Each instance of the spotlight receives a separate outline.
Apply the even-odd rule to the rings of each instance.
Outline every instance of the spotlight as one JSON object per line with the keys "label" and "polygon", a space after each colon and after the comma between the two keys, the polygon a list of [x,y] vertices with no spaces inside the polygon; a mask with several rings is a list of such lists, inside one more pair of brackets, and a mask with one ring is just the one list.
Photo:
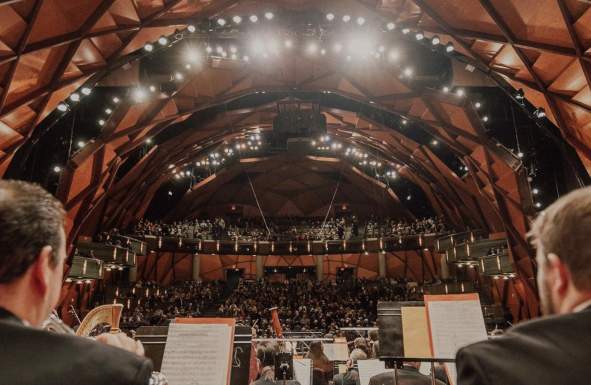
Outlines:
{"label": "spotlight", "polygon": [[72,93],[69,98],[70,98],[70,100],[74,102],[78,102],[80,99],[80,95],[77,93]]}
{"label": "spotlight", "polygon": [[406,68],[405,68],[403,72],[404,76],[409,77],[411,77],[413,74],[413,69],[409,67],[408,67]]}
{"label": "spotlight", "polygon": [[436,140],[432,140],[431,144],[434,146],[436,146],[440,143]]}
{"label": "spotlight", "polygon": [[434,36],[433,37],[431,41],[432,45],[439,45],[441,41],[439,37],[436,35]]}
{"label": "spotlight", "polygon": [[224,50],[222,46],[217,46],[216,48],[216,52],[219,54],[223,53]]}
{"label": "spotlight", "polygon": [[192,47],[187,47],[187,48],[184,55],[186,60],[190,63],[195,63],[199,61],[200,59],[200,54],[198,50],[196,48]]}
{"label": "spotlight", "polygon": [[465,94],[465,90],[462,88],[458,88],[456,91],[456,95],[459,97],[463,97]]}
{"label": "spotlight", "polygon": [[526,155],[522,152],[518,152],[517,157],[521,159],[522,158]]}
{"label": "spotlight", "polygon": [[54,166],[53,168],[53,172],[56,173],[60,173],[62,170],[63,169],[59,166]]}
{"label": "spotlight", "polygon": [[408,124],[408,120],[404,119],[403,118],[401,122],[403,125],[407,125]]}
{"label": "spotlight", "polygon": [[164,46],[164,45],[168,44],[168,39],[165,37],[163,36],[159,38],[158,41],[159,44]]}
{"label": "spotlight", "polygon": [[140,103],[144,101],[147,95],[145,90],[143,88],[139,87],[138,87],[133,90],[132,95],[133,99],[137,102]]}
{"label": "spotlight", "polygon": [[476,102],[474,105],[476,109],[478,109],[482,106],[480,102]]}
{"label": "spotlight", "polygon": [[532,194],[537,195],[541,192],[540,191],[538,188],[533,188],[532,190]]}
{"label": "spotlight", "polygon": [[154,85],[150,85],[149,87],[149,91],[152,92],[156,92],[156,87]]}
{"label": "spotlight", "polygon": [[450,53],[454,51],[454,47],[452,43],[450,42],[446,44],[446,52]]}
{"label": "spotlight", "polygon": [[256,23],[258,20],[258,16],[256,15],[251,15],[249,18],[249,19],[252,23]]}
{"label": "spotlight", "polygon": [[539,202],[536,202],[535,205],[536,208],[541,208],[542,206],[543,205]]}
{"label": "spotlight", "polygon": [[112,109],[108,108],[106,108],[105,111],[106,114],[111,114],[112,113]]}
{"label": "spotlight", "polygon": [[408,28],[404,28],[403,30],[402,28],[402,33],[406,35],[406,34],[410,33],[410,29]]}
{"label": "spotlight", "polygon": [[222,18],[220,18],[217,20],[217,24],[223,27],[224,26],[226,25],[226,20]]}
{"label": "spotlight", "polygon": [[415,36],[416,40],[418,40],[419,41],[424,39],[424,34],[419,32],[419,34],[418,32]]}
{"label": "spotlight", "polygon": [[389,31],[390,29],[390,31],[395,29],[396,26],[394,22],[389,22],[386,26]]}
{"label": "spotlight", "polygon": [[113,97],[112,99],[113,103],[118,104],[120,101],[121,100],[117,97]]}
{"label": "spotlight", "polygon": [[489,117],[487,116],[485,116],[481,119],[485,122],[488,122],[489,121]]}
{"label": "spotlight", "polygon": [[546,117],[546,114],[544,108],[538,107],[534,112],[534,116],[539,119]]}
{"label": "spotlight", "polygon": [[451,89],[447,86],[444,86],[442,90],[444,93],[448,93],[450,90]]}
{"label": "spotlight", "polygon": [[85,142],[81,140],[77,142],[78,149],[79,148],[83,148],[85,146]]}
{"label": "spotlight", "polygon": [[242,21],[242,17],[238,15],[237,15],[233,17],[232,20],[235,24],[240,24]]}
{"label": "spotlight", "polygon": [[98,123],[100,126],[104,126],[106,122],[104,121],[106,120],[100,119],[99,118]]}
{"label": "spotlight", "polygon": [[356,21],[359,26],[361,26],[365,24],[365,18],[361,17],[358,17]]}
{"label": "spotlight", "polygon": [[268,20],[272,20],[274,18],[274,14],[271,12],[266,12],[265,14],[265,18]]}
{"label": "spotlight", "polygon": [[153,142],[151,138],[148,138],[144,141],[148,144],[152,144],[152,142]]}
{"label": "spotlight", "polygon": [[196,31],[196,27],[193,25],[188,25],[187,29],[190,33],[194,33]]}
{"label": "spotlight", "polygon": [[57,109],[62,112],[63,112],[67,111],[68,107],[65,103],[60,103],[59,105],[58,103]]}
{"label": "spotlight", "polygon": [[184,79],[184,75],[182,73],[178,72],[177,71],[174,75],[175,79],[178,81],[182,81]]}
{"label": "spotlight", "polygon": [[407,195],[406,200],[409,201],[413,198],[412,197],[411,195]]}
{"label": "spotlight", "polygon": [[343,21],[343,22],[347,23],[351,20],[351,16],[349,15],[344,15],[342,19]]}
{"label": "spotlight", "polygon": [[152,52],[154,47],[153,46],[152,44],[148,43],[144,45],[144,50],[148,52]]}
{"label": "spotlight", "polygon": [[232,54],[231,57],[232,60],[237,60],[237,55],[236,54]]}
{"label": "spotlight", "polygon": [[81,93],[86,96],[90,95],[92,91],[91,88],[87,87],[83,87],[81,90]]}
{"label": "spotlight", "polygon": [[329,21],[333,21],[335,19],[335,15],[333,13],[330,13],[326,14],[326,19]]}

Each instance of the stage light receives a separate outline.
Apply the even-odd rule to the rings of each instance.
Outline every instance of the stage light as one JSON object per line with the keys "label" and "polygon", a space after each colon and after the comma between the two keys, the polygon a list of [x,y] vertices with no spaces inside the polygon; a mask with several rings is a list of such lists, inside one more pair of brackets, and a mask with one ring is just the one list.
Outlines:
{"label": "stage light", "polygon": [[432,140],[431,144],[434,146],[436,146],[440,143],[436,140]]}
{"label": "stage light", "polygon": [[459,97],[463,97],[465,94],[465,90],[462,88],[458,88],[456,91],[456,95]]}
{"label": "stage light", "polygon": [[424,34],[420,32],[415,35],[416,40],[418,40],[419,41],[424,39]]}
{"label": "stage light", "polygon": [[534,195],[538,195],[540,192],[541,191],[537,188],[533,188],[532,191],[532,192]]}
{"label": "stage light", "polygon": [[356,21],[359,26],[361,26],[365,24],[365,18],[361,17],[358,17]]}
{"label": "stage light", "polygon": [[168,44],[168,39],[165,37],[163,36],[159,38],[158,41],[159,44],[164,46],[164,45]]}
{"label": "stage light", "polygon": [[351,16],[349,15],[344,15],[342,19],[343,21],[343,22],[347,23],[351,20]]}
{"label": "stage light", "polygon": [[152,92],[156,92],[157,89],[156,88],[154,85],[150,85],[149,87],[149,91]]}
{"label": "stage light", "polygon": [[105,121],[104,119],[100,119],[99,118],[98,123],[100,126],[104,126],[106,122]]}
{"label": "stage light", "polygon": [[113,97],[112,99],[113,103],[118,104],[120,101],[121,100],[117,97]]}
{"label": "stage light", "polygon": [[521,159],[522,158],[526,155],[522,152],[518,152],[517,155],[517,157]]}
{"label": "stage light", "polygon": [[81,140],[77,142],[77,147],[79,148],[83,148],[85,146],[85,142]]}
{"label": "stage light", "polygon": [[489,121],[489,117],[487,116],[485,116],[481,119],[485,122],[488,122]]}
{"label": "stage light", "polygon": [[108,108],[106,108],[105,111],[106,114],[111,114],[112,113],[112,109]]}
{"label": "stage light", "polygon": [[194,48],[195,47],[188,46],[185,51],[184,56],[185,60],[189,62],[190,63],[197,63],[201,58],[201,56],[198,49]]}
{"label": "stage light", "polygon": [[236,24],[240,24],[242,21],[242,17],[238,15],[235,15],[232,19],[232,21]]}
{"label": "stage light", "polygon": [[440,39],[436,34],[435,37],[434,35],[431,41],[432,45],[436,45],[440,44],[441,40]]}
{"label": "stage light", "polygon": [[540,108],[542,107],[538,108],[534,111],[534,116],[539,119],[546,117],[546,114],[544,108]]}
{"label": "stage light", "polygon": [[144,101],[147,95],[145,90],[141,87],[138,87],[134,89],[132,93],[132,96],[135,101],[139,103]]}
{"label": "stage light", "polygon": [[237,60],[237,58],[238,58],[236,54],[232,54],[231,57],[232,60]]}
{"label": "stage light", "polygon": [[152,144],[152,139],[150,138],[148,138],[144,141],[148,144]]}
{"label": "stage light", "polygon": [[76,102],[78,102],[80,99],[80,95],[77,93],[72,93],[69,97],[71,101]]}
{"label": "stage light", "polygon": [[404,28],[403,30],[402,28],[402,33],[406,35],[406,34],[410,33],[410,29],[408,28]]}
{"label": "stage light", "polygon": [[217,24],[223,27],[224,26],[226,25],[226,20],[222,18],[220,18],[217,20]]}
{"label": "stage light", "polygon": [[216,48],[216,52],[219,54],[221,54],[224,50],[222,46],[217,46]]}
{"label": "stage light", "polygon": [[446,44],[446,52],[450,53],[454,51],[454,47],[452,43],[450,42]]}
{"label": "stage light", "polygon": [[483,105],[479,102],[476,102],[474,105],[476,109],[478,109]]}
{"label": "stage light", "polygon": [[56,173],[60,173],[62,170],[63,169],[59,166],[54,166],[53,168],[53,172]]}
{"label": "stage light", "polygon": [[390,29],[390,31],[395,29],[396,26],[394,22],[389,22],[386,26],[389,31]]}
{"label": "stage light", "polygon": [[405,68],[403,72],[404,76],[409,77],[411,77],[413,74],[413,69],[409,67],[408,67],[406,68]]}
{"label": "stage light", "polygon": [[57,108],[59,111],[64,112],[68,110],[68,108],[67,104],[63,103],[59,103],[61,104],[58,104]]}
{"label": "stage light", "polygon": [[81,93],[86,96],[90,95],[92,91],[91,88],[87,87],[83,87],[81,90]]}
{"label": "stage light", "polygon": [[333,13],[330,13],[326,14],[326,19],[329,21],[333,21],[335,19],[335,15]]}
{"label": "stage light", "polygon": [[535,205],[536,208],[541,208],[542,206],[543,205],[539,202],[536,202]]}
{"label": "stage light", "polygon": [[274,18],[274,14],[271,12],[266,12],[265,14],[265,18],[268,20],[272,20]]}
{"label": "stage light", "polygon": [[182,73],[178,72],[177,71],[174,75],[175,79],[178,81],[182,81],[184,79],[184,75]]}
{"label": "stage light", "polygon": [[444,93],[448,93],[450,90],[451,89],[447,86],[444,86],[442,90]]}
{"label": "stage light", "polygon": [[152,52],[154,47],[153,46],[152,44],[148,43],[144,45],[144,50],[148,52]]}
{"label": "stage light", "polygon": [[258,16],[256,15],[251,15],[249,18],[249,19],[252,23],[256,23],[258,20]]}
{"label": "stage light", "polygon": [[190,33],[194,33],[196,31],[196,27],[193,25],[188,25],[187,29]]}
{"label": "stage light", "polygon": [[409,201],[413,198],[412,197],[411,195],[407,195],[406,200]]}
{"label": "stage light", "polygon": [[408,124],[408,120],[404,119],[403,118],[401,122],[403,125],[407,125]]}

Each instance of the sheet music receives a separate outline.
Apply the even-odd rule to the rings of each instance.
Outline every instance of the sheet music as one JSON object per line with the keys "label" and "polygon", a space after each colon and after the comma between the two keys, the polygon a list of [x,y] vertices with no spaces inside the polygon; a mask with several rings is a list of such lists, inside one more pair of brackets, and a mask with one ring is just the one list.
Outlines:
{"label": "sheet music", "polygon": [[349,357],[349,351],[346,343],[334,343],[330,344],[323,344],[323,351],[330,361],[347,361]]}
{"label": "sheet music", "polygon": [[[431,336],[433,347],[433,353],[435,358],[447,358],[454,359],[458,350],[466,345],[487,339],[487,335],[479,298],[464,300],[426,300],[429,318]],[[456,369],[454,364],[446,364],[446,368],[452,385],[456,385],[457,374]]]}
{"label": "sheet music", "polygon": [[371,359],[367,360],[357,360],[358,369],[359,373],[360,385],[368,385],[371,378],[376,375],[386,372],[393,372],[393,369],[385,369],[385,362],[377,359]]}
{"label": "sheet music", "polygon": [[170,323],[162,364],[162,372],[168,380],[168,385],[222,385],[227,384],[229,365],[229,356],[232,343],[232,328],[224,324],[188,324]]}
{"label": "sheet music", "polygon": [[302,385],[312,385],[311,381],[312,377],[312,359],[294,359],[293,363],[294,367],[294,378]]}

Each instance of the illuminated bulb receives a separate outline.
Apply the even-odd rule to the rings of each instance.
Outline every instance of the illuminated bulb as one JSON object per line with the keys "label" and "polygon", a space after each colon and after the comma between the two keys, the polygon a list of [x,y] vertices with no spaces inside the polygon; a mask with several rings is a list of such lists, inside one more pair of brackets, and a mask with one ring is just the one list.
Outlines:
{"label": "illuminated bulb", "polygon": [[324,48],[322,49],[321,49],[320,53],[321,55],[325,55],[326,54],[326,50]]}
{"label": "illuminated bulb", "polygon": [[222,26],[222,27],[226,25],[226,20],[222,18],[221,18],[217,20],[218,25]]}
{"label": "illuminated bulb", "polygon": [[330,13],[326,14],[326,19],[329,21],[333,21],[335,19],[335,15],[333,13]]}
{"label": "illuminated bulb", "polygon": [[519,157],[517,158],[523,158],[525,154],[522,152],[518,152],[517,156]]}
{"label": "illuminated bulb", "polygon": [[165,37],[163,36],[158,39],[158,43],[161,45],[166,45],[168,43],[168,39]]}
{"label": "illuminated bulb", "polygon": [[54,173],[60,173],[62,170],[60,166],[54,166],[53,169]]}
{"label": "illuminated bulb", "polygon": [[343,21],[343,22],[347,23],[351,20],[351,16],[349,15],[344,15],[342,19]]}
{"label": "illuminated bulb", "polygon": [[240,24],[242,21],[242,17],[238,15],[237,15],[233,17],[232,20],[235,24]]}
{"label": "illuminated bulb", "polygon": [[403,125],[407,125],[408,124],[408,120],[404,119],[401,121]]}
{"label": "illuminated bulb", "polygon": [[83,87],[81,90],[81,93],[87,96],[91,94],[92,91],[91,88],[87,87]]}
{"label": "illuminated bulb", "polygon": [[485,122],[488,122],[489,118],[488,116],[485,116],[481,119]]}
{"label": "illuminated bulb", "polygon": [[150,138],[148,138],[144,141],[148,144],[151,144],[152,143],[152,139]]}
{"label": "illuminated bulb", "polygon": [[358,17],[356,21],[359,26],[361,26],[365,24],[365,18],[361,17]]}
{"label": "illuminated bulb", "polygon": [[106,122],[104,121],[106,120],[100,119],[99,118],[98,123],[100,126],[104,126]]}
{"label": "illuminated bulb", "polygon": [[194,33],[196,31],[196,27],[193,25],[189,25],[187,28],[187,29],[190,33]]}
{"label": "illuminated bulb", "polygon": [[249,62],[249,60],[250,60],[248,56],[244,56],[243,59],[245,62]]}
{"label": "illuminated bulb", "polygon": [[480,102],[476,102],[475,104],[475,108],[478,109],[482,106]]}
{"label": "illuminated bulb", "polygon": [[432,45],[439,45],[441,41],[439,37],[438,36],[434,36],[431,41]]}
{"label": "illuminated bulb", "polygon": [[465,90],[462,88],[458,88],[456,91],[456,95],[459,97],[463,97],[465,94]]}
{"label": "illuminated bulb", "polygon": [[207,46],[206,48],[206,52],[208,53],[212,53],[213,50],[211,46]]}
{"label": "illuminated bulb", "polygon": [[403,30],[402,28],[402,33],[406,35],[407,34],[411,31],[410,30],[409,28],[404,28]]}
{"label": "illuminated bulb", "polygon": [[432,143],[432,145],[437,146],[439,142],[436,140],[434,140],[430,143]]}
{"label": "illuminated bulb", "polygon": [[251,15],[250,18],[249,18],[252,23],[256,23],[258,20],[258,16],[256,15]]}
{"label": "illuminated bulb", "polygon": [[143,88],[139,87],[133,90],[133,97],[136,102],[141,102],[147,97],[146,92]]}
{"label": "illuminated bulb", "polygon": [[265,18],[268,20],[272,20],[274,18],[274,14],[271,12],[266,12],[265,14]]}
{"label": "illuminated bulb", "polygon": [[412,68],[408,67],[406,68],[405,68],[403,72],[406,77],[408,77],[412,76],[413,72]]}
{"label": "illuminated bulb", "polygon": [[415,36],[416,40],[420,40],[419,41],[424,39],[424,34],[419,32],[419,34],[418,32]]}
{"label": "illuminated bulb", "polygon": [[63,112],[67,111],[68,107],[65,103],[60,103],[59,105],[58,103],[57,109],[62,112]]}
{"label": "illuminated bulb", "polygon": [[444,93],[448,93],[450,90],[451,89],[447,86],[444,86],[442,90]]}
{"label": "illuminated bulb", "polygon": [[387,29],[391,31],[392,30],[394,30],[396,26],[394,22],[389,22],[386,27],[387,27]]}
{"label": "illuminated bulb", "polygon": [[308,45],[307,49],[308,53],[313,54],[315,54],[316,53],[318,49],[318,45],[314,42],[312,42]]}
{"label": "illuminated bulb", "polygon": [[153,51],[153,47],[154,48],[152,44],[148,43],[144,45],[144,50],[148,52],[149,52]]}
{"label": "illuminated bulb", "polygon": [[532,192],[534,195],[538,195],[540,192],[541,191],[537,188],[533,188],[532,191]]}
{"label": "illuminated bulb", "polygon": [[150,92],[156,92],[156,87],[154,85],[150,85],[149,88]]}
{"label": "illuminated bulb", "polygon": [[85,142],[83,141],[78,141],[77,144],[78,148],[83,148],[85,146]]}
{"label": "illuminated bulb", "polygon": [[536,202],[535,205],[536,208],[541,208],[542,206],[543,205],[539,202]]}
{"label": "illuminated bulb", "polygon": [[450,41],[446,46],[446,52],[450,53],[454,51],[454,47],[452,43]]}
{"label": "illuminated bulb", "polygon": [[217,46],[216,48],[216,52],[219,54],[221,54],[224,50],[222,46]]}
{"label": "illuminated bulb", "polygon": [[106,108],[105,111],[106,114],[111,114],[112,112],[113,111],[109,108]]}
{"label": "illuminated bulb", "polygon": [[78,102],[80,99],[80,95],[77,93],[72,93],[69,98],[74,102]]}
{"label": "illuminated bulb", "polygon": [[112,101],[114,102],[112,103],[118,104],[120,101],[121,100],[117,97],[113,97]]}
{"label": "illuminated bulb", "polygon": [[180,81],[184,79],[184,75],[182,73],[178,72],[176,72],[174,76],[176,80]]}

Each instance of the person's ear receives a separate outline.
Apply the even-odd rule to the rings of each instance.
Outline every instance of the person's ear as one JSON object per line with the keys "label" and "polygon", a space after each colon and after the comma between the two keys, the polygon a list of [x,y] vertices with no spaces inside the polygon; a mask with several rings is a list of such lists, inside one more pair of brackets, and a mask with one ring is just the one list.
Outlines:
{"label": "person's ear", "polygon": [[35,262],[32,267],[32,277],[34,288],[41,296],[45,296],[45,295],[49,289],[52,273],[53,266],[52,265],[52,260],[53,250],[51,246],[46,246],[41,249]]}
{"label": "person's ear", "polygon": [[570,272],[565,264],[560,260],[559,256],[553,253],[547,255],[548,276],[546,277],[549,281],[552,292],[561,295],[561,296],[565,294],[571,282],[571,276]]}

